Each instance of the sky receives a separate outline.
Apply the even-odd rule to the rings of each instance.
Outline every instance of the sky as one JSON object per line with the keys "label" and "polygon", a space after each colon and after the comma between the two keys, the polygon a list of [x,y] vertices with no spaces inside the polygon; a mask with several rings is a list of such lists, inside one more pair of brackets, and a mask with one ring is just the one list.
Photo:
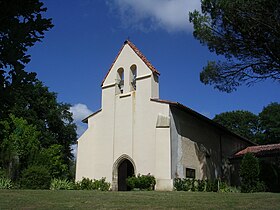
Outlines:
{"label": "sky", "polygon": [[40,80],[52,91],[58,93],[58,101],[70,104],[74,119],[78,126],[78,135],[82,134],[87,127],[80,122],[83,118],[101,108],[101,83],[122,45],[128,37],[148,59],[160,73],[160,98],[179,102],[200,113],[210,118],[222,112],[237,110],[247,110],[257,114],[262,111],[263,107],[272,102],[280,102],[279,84],[269,80],[258,83],[251,87],[243,86],[233,93],[220,92],[211,86],[202,84],[199,79],[199,73],[209,60],[215,60],[219,58],[214,54],[209,52],[207,46],[203,46],[192,35],[193,29],[188,20],[188,12],[200,8],[200,0],[55,0],[42,0],[47,10],[43,17],[51,18],[54,26],[50,31],[46,32],[45,38],[27,51],[31,54],[31,62],[27,65],[26,69],[37,73]]}

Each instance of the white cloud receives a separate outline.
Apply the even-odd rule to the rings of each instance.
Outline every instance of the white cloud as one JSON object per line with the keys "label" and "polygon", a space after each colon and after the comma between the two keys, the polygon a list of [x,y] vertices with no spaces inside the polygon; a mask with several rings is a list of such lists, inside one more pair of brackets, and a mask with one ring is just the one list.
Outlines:
{"label": "white cloud", "polygon": [[78,104],[73,105],[75,106],[70,107],[70,111],[73,115],[73,117],[74,121],[77,126],[77,132],[78,136],[81,136],[84,132],[86,130],[87,126],[83,123],[81,121],[92,113],[94,113],[84,104],[80,104],[80,103]]}
{"label": "white cloud", "polygon": [[93,112],[89,109],[88,108],[85,104],[80,104],[80,103],[78,104],[73,105],[75,106],[70,107],[70,112],[72,112],[74,121],[80,121],[82,120],[92,113]]}
{"label": "white cloud", "polygon": [[[76,123],[77,129],[77,134],[79,138],[83,133],[84,133],[87,128],[87,125],[81,122],[81,121],[92,113],[94,113],[84,104],[79,104],[75,104],[75,105],[69,108],[71,109],[69,111],[73,114],[73,118],[75,125]],[[72,153],[76,159],[77,148],[77,145],[75,144],[71,145]]]}
{"label": "white cloud", "polygon": [[155,30],[156,29],[161,28],[169,32],[186,31],[192,31],[192,26],[188,20],[188,15],[189,11],[193,11],[195,9],[200,9],[200,0],[107,0],[107,4],[114,13],[120,18],[122,26],[126,28],[130,28],[145,31]]}

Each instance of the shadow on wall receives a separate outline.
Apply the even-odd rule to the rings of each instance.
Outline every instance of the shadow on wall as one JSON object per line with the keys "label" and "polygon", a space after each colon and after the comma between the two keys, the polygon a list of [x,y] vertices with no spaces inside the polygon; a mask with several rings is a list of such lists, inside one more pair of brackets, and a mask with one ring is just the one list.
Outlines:
{"label": "shadow on wall", "polygon": [[207,150],[203,144],[199,143],[195,143],[195,152],[200,164],[200,168],[202,173],[202,179],[213,179],[218,178],[218,173],[217,166],[211,157],[211,150]]}

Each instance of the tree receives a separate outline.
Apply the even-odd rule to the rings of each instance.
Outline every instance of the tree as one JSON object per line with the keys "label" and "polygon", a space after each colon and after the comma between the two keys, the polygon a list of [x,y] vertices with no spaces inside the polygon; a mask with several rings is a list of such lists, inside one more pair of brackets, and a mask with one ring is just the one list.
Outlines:
{"label": "tree", "polygon": [[[0,97],[0,121],[4,122],[0,127],[0,147],[4,147],[9,144],[9,148],[14,148],[17,144],[13,137],[18,140],[22,140],[22,143],[28,143],[29,138],[19,138],[13,134],[14,131],[8,125],[13,125],[13,119],[10,118],[11,113],[15,117],[24,121],[26,127],[30,126],[41,133],[36,138],[39,143],[38,151],[50,148],[54,145],[59,145],[61,163],[66,164],[68,171],[72,162],[71,145],[76,141],[76,128],[73,122],[72,115],[69,111],[70,104],[58,103],[56,94],[52,92],[40,81],[36,77],[36,73],[33,72],[29,73],[24,70],[25,65],[31,60],[30,56],[27,52],[28,48],[33,46],[37,42],[42,40],[46,31],[53,27],[51,20],[43,17],[42,15],[47,9],[43,7],[43,3],[38,0],[10,0],[8,1],[0,1]],[[30,167],[34,162],[32,161],[25,164],[20,164],[21,169]],[[8,167],[1,158],[0,167]],[[7,138],[13,140],[8,144]]]}
{"label": "tree", "polygon": [[212,85],[219,90],[229,92],[236,90],[237,87],[243,84],[250,85],[262,80],[269,79],[280,82],[280,1],[270,0],[258,0],[254,1],[246,0],[201,0],[201,13],[196,10],[190,13],[189,20],[193,24],[194,28],[193,36],[199,40],[202,45],[207,45],[210,51],[220,55],[225,56],[226,61],[208,61],[208,64],[203,69],[200,75],[201,82]]}
{"label": "tree", "polygon": [[237,111],[225,112],[217,115],[212,119],[216,122],[224,126],[233,132],[234,132],[239,135],[248,139],[249,140],[256,141],[257,134],[259,133],[259,120],[258,116],[248,111],[238,110]]}
{"label": "tree", "polygon": [[[36,77],[36,73],[28,73],[24,71],[20,71],[15,74],[12,72],[12,82],[8,83],[7,84],[4,90],[6,97],[5,108],[2,112],[1,118],[9,120],[7,117],[11,113],[16,116],[19,116],[23,118],[31,125],[36,125],[37,130],[41,133],[39,140],[40,144],[40,148],[48,148],[55,144],[62,145],[61,153],[63,154],[63,163],[67,165],[69,169],[73,155],[71,153],[71,145],[75,143],[76,139],[76,127],[73,121],[72,116],[69,110],[70,106],[69,104],[61,103],[57,102],[57,97],[55,93],[49,91]],[[0,139],[2,137],[0,131]]]}
{"label": "tree", "polygon": [[63,158],[63,146],[58,144],[54,144],[49,147],[50,148],[42,149],[40,155],[38,156],[37,165],[42,165],[46,167],[44,168],[47,168],[52,178],[69,178],[70,174],[70,172],[68,166]]}
{"label": "tree", "polygon": [[28,166],[28,164],[33,162],[39,149],[40,142],[38,141],[40,134],[36,127],[27,123],[27,121],[22,118],[18,118],[11,114],[9,118],[11,120],[2,121],[0,122],[2,129],[3,135],[3,141],[1,145],[0,144],[1,158],[2,166],[8,170],[9,177],[15,179],[19,175],[22,170]]}
{"label": "tree", "polygon": [[280,143],[280,104],[275,102],[270,104],[263,108],[262,112],[256,115],[248,111],[236,110],[238,111],[225,112],[217,115],[212,119],[216,122],[226,127],[231,131],[236,133],[246,138],[259,144],[265,144]]}
{"label": "tree", "polygon": [[240,167],[241,187],[241,192],[245,192],[246,193],[251,192],[255,192],[264,191],[265,189],[265,187],[263,183],[260,183],[259,178],[260,171],[259,162],[257,158],[252,154],[250,153],[246,153],[248,154],[245,154],[242,160]]}
{"label": "tree", "polygon": [[262,109],[264,110],[259,114],[260,120],[260,124],[262,131],[263,135],[262,136],[262,141],[259,143],[265,144],[280,143],[280,104],[278,103],[272,103]]}
{"label": "tree", "polygon": [[38,0],[11,0],[7,1],[0,1],[0,66],[0,70],[2,70],[2,78],[6,68],[14,69],[23,69],[24,65],[30,61],[30,55],[27,54],[27,49],[32,46],[37,42],[41,40],[44,36],[44,32],[48,30],[53,27],[51,19],[47,19],[42,17],[42,13],[47,11],[47,9],[43,7],[43,3]]}
{"label": "tree", "polygon": [[[27,53],[28,48],[33,46],[36,42],[41,41],[44,37],[44,33],[53,27],[51,19],[43,18],[42,15],[47,9],[43,7],[43,3],[38,0],[11,0],[7,1],[0,1],[0,96],[1,94],[0,103],[0,109],[2,112],[6,109],[9,98],[7,95],[7,91],[4,90],[7,85],[12,82],[12,77],[24,69],[25,64],[29,62],[31,58]],[[1,117],[3,113],[0,112]]]}

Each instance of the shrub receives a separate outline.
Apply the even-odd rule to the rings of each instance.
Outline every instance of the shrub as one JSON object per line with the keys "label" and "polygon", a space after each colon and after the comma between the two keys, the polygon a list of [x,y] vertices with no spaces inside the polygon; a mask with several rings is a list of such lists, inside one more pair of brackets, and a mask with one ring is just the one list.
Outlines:
{"label": "shrub", "polygon": [[50,189],[53,190],[70,190],[74,189],[74,183],[71,181],[66,180],[68,179],[53,179],[51,182]]}
{"label": "shrub", "polygon": [[92,190],[94,189],[93,180],[88,178],[84,178],[84,176],[82,180],[83,181],[76,183],[80,185],[80,189],[85,190]]}
{"label": "shrub", "polygon": [[241,191],[236,187],[230,186],[228,185],[224,182],[220,182],[219,191],[219,192],[226,193],[238,193]]}
{"label": "shrub", "polygon": [[257,192],[264,191],[265,188],[263,183],[260,183],[259,180],[260,169],[258,160],[253,154],[249,153],[248,153],[246,154],[245,154],[242,160],[240,168],[241,186],[241,192],[246,192],[244,193],[253,192]]}
{"label": "shrub", "polygon": [[5,170],[0,167],[0,178],[7,178],[7,174],[6,170]]}
{"label": "shrub", "polygon": [[180,191],[191,191],[192,185],[192,181],[191,179],[187,179],[175,178],[174,181],[174,186],[175,190]]}
{"label": "shrub", "polygon": [[50,189],[51,177],[49,172],[45,167],[41,166],[34,165],[29,167],[23,171],[21,180],[20,180],[22,189],[23,188],[30,189]]}
{"label": "shrub", "polygon": [[188,178],[183,179],[179,178],[175,178],[174,181],[174,186],[175,190],[180,191],[198,191],[203,192],[201,191],[213,192],[217,192],[218,190],[218,183],[219,183],[217,179],[212,181],[213,180],[205,180],[187,179]]}
{"label": "shrub", "polygon": [[137,177],[133,176],[126,179],[127,187],[128,185],[130,189],[140,188],[138,187],[139,185],[139,179]]}
{"label": "shrub", "polygon": [[203,192],[201,191],[206,191],[206,180],[197,180],[197,191]]}
{"label": "shrub", "polygon": [[216,179],[214,180],[207,180],[206,183],[206,191],[209,192],[218,192],[218,180]]}
{"label": "shrub", "polygon": [[141,175],[139,173],[137,177],[135,177],[135,176],[127,178],[126,181],[127,185],[132,189],[139,188],[141,190],[154,190],[154,187],[156,183],[155,177],[149,174],[147,175]]}
{"label": "shrub", "polygon": [[97,190],[106,191],[108,191],[110,187],[110,183],[106,182],[106,178],[102,177],[104,178],[102,178],[99,180],[94,180],[95,185]]}
{"label": "shrub", "polygon": [[11,189],[12,187],[12,183],[11,179],[6,178],[2,177],[0,179],[0,189]]}
{"label": "shrub", "polygon": [[259,176],[260,180],[264,182],[267,188],[266,189],[267,191],[272,192],[280,192],[280,165],[278,165],[274,163],[269,161],[261,160],[260,163],[260,174]]}
{"label": "shrub", "polygon": [[94,179],[94,180],[87,178],[85,178],[83,177],[82,181],[76,183],[74,187],[74,189],[79,190],[95,190],[108,191],[110,187],[110,183],[106,182],[106,178],[104,178],[104,177],[99,180]]}

